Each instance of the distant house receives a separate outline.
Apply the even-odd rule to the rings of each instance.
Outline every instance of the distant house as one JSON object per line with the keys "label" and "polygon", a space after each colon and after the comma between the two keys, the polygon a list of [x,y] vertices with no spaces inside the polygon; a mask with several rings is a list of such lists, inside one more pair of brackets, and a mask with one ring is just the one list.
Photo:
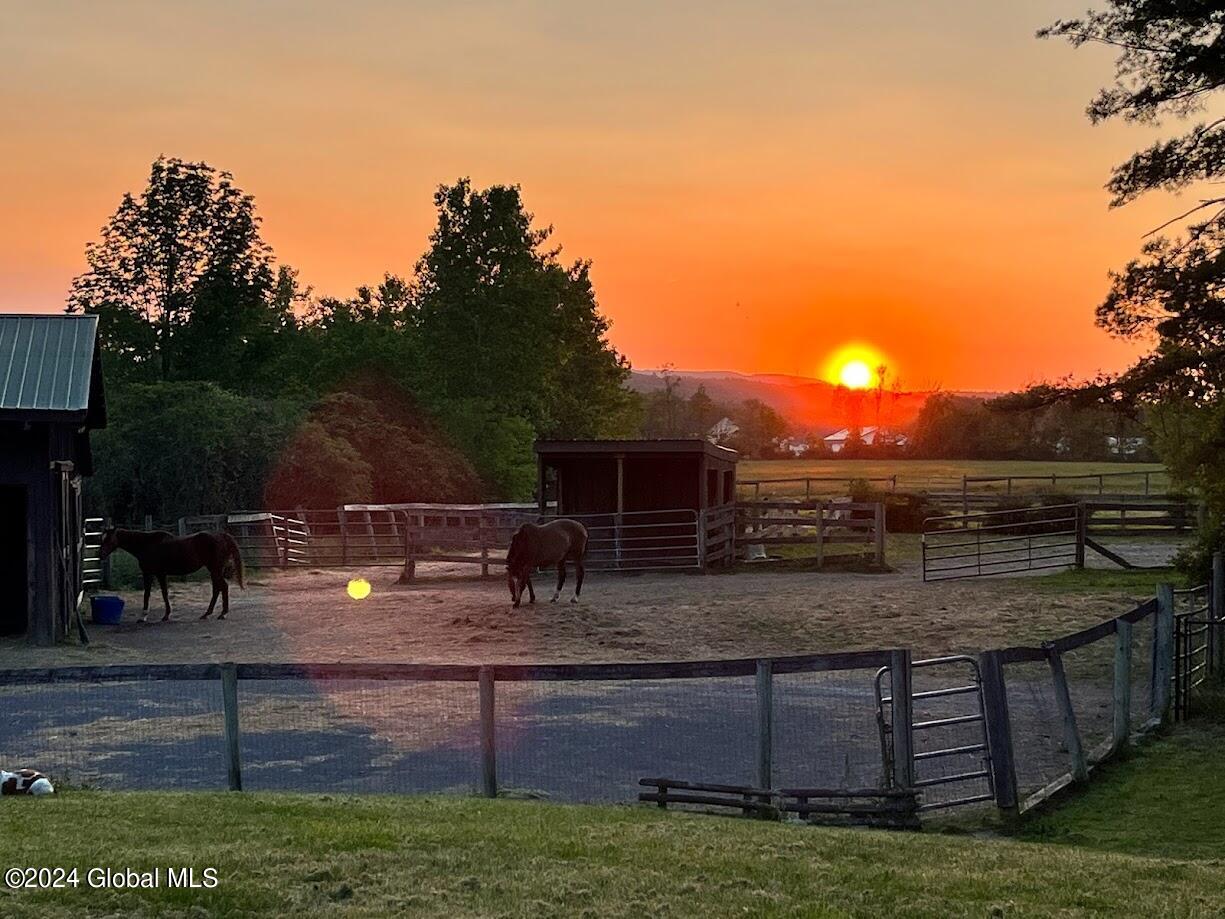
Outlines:
{"label": "distant house", "polygon": [[1122,436],[1108,435],[1105,439],[1108,454],[1119,456],[1134,456],[1147,446],[1147,439],[1142,436]]}
{"label": "distant house", "polygon": [[778,440],[776,444],[780,451],[789,453],[797,457],[801,457],[810,450],[810,445],[807,439],[795,437],[786,437]]}
{"label": "distant house", "polygon": [[711,443],[720,444],[724,444],[740,430],[739,426],[728,417],[724,417],[709,429],[706,439]]}
{"label": "distant house", "polygon": [[[860,429],[859,434],[860,441],[867,446],[879,445],[905,447],[909,439],[903,434],[882,429],[875,426],[867,426]],[[835,454],[841,452],[852,438],[851,429],[845,428],[826,436],[823,440],[828,450]]]}

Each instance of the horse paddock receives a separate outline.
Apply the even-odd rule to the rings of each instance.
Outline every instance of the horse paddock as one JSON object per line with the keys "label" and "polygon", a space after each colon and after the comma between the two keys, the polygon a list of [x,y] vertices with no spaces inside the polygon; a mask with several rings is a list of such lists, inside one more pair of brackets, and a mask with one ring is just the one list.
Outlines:
{"label": "horse paddock", "polygon": [[[549,603],[555,576],[544,572],[535,579],[539,602],[513,609],[504,577],[473,578],[473,565],[423,564],[414,584],[398,584],[396,568],[248,570],[246,590],[231,590],[231,616],[223,622],[199,620],[212,593],[206,579],[171,582],[172,621],[162,624],[155,590],[150,623],[139,624],[140,590],[117,591],[127,602],[121,625],[90,627],[91,644],[36,648],[16,640],[0,643],[0,668],[81,663],[244,661],[391,661],[427,663],[587,662],[734,658],[890,647],[912,647],[916,656],[947,654],[1040,640],[1091,624],[1134,606],[1139,597],[1151,595],[1152,585],[1140,577],[1135,585],[1096,587],[1094,579],[992,578],[924,584],[914,562],[904,561],[888,573],[786,570],[742,566],[729,574],[588,574],[580,604],[570,604],[573,573],[560,603]],[[373,587],[366,599],[352,600],[345,591],[350,579],[366,578]]]}

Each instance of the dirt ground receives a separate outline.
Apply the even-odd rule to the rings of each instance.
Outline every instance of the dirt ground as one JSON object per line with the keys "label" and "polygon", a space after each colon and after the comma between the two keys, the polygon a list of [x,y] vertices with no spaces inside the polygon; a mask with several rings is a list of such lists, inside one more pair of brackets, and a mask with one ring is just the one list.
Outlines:
{"label": "dirt ground", "polygon": [[[924,584],[917,563],[907,560],[891,573],[783,571],[743,566],[728,574],[589,574],[580,604],[569,604],[572,580],[559,604],[550,603],[551,577],[537,578],[538,603],[512,610],[503,578],[473,578],[473,566],[422,566],[415,584],[397,584],[398,568],[249,572],[247,590],[231,589],[232,612],[225,621],[198,621],[210,596],[207,582],[183,581],[171,586],[174,619],[160,624],[161,605],[155,591],[150,624],[136,624],[141,598],[137,591],[120,592],[127,602],[123,622],[116,626],[90,625],[90,646],[68,643],[49,649],[33,648],[20,641],[0,641],[0,668],[79,663],[239,661],[392,661],[437,663],[558,662],[718,658],[906,646],[922,656],[1042,641],[1128,610],[1153,590],[1037,590],[1034,578],[995,578]],[[361,576],[374,586],[369,597],[356,602],[346,595],[348,580]]]}

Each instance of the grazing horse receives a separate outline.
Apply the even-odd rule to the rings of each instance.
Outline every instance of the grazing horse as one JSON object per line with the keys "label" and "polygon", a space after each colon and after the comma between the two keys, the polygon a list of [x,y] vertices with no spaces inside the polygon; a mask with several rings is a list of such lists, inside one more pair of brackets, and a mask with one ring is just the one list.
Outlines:
{"label": "grazing horse", "polygon": [[206,619],[213,613],[219,594],[222,599],[223,610],[217,619],[224,619],[228,612],[228,583],[224,574],[227,561],[233,559],[239,587],[244,587],[242,558],[237,543],[230,534],[222,532],[202,532],[183,537],[176,537],[166,531],[136,531],[109,527],[105,530],[101,546],[101,557],[106,558],[116,549],[123,549],[136,557],[142,573],[144,586],[143,613],[138,622],[147,621],[151,587],[155,577],[159,583],[165,606],[164,622],[170,618],[171,610],[166,581],[166,575],[187,575],[207,566],[211,579],[213,591],[208,610],[199,618]]}
{"label": "grazing horse", "polygon": [[584,579],[583,559],[588,539],[587,529],[580,523],[569,519],[558,519],[545,524],[524,523],[512,537],[507,557],[507,577],[514,607],[519,608],[524,587],[528,590],[530,604],[536,601],[530,577],[533,569],[556,564],[558,572],[558,583],[551,602],[557,602],[566,578],[566,561],[573,560],[576,571],[576,586],[572,603],[577,603]]}

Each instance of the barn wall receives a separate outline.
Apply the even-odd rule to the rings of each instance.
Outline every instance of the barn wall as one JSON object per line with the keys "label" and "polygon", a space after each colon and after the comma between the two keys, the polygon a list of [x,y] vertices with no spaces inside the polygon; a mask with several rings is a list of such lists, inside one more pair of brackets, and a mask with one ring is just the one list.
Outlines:
{"label": "barn wall", "polygon": [[37,644],[50,644],[63,637],[59,613],[67,602],[59,573],[58,485],[51,468],[52,460],[74,460],[72,426],[32,423],[28,429],[21,423],[4,423],[0,428],[0,483],[25,487],[27,495],[27,581],[29,640]]}
{"label": "barn wall", "polygon": [[685,508],[695,510],[700,508],[700,461],[698,456],[664,456],[627,456],[625,460],[625,511],[637,511]]}

